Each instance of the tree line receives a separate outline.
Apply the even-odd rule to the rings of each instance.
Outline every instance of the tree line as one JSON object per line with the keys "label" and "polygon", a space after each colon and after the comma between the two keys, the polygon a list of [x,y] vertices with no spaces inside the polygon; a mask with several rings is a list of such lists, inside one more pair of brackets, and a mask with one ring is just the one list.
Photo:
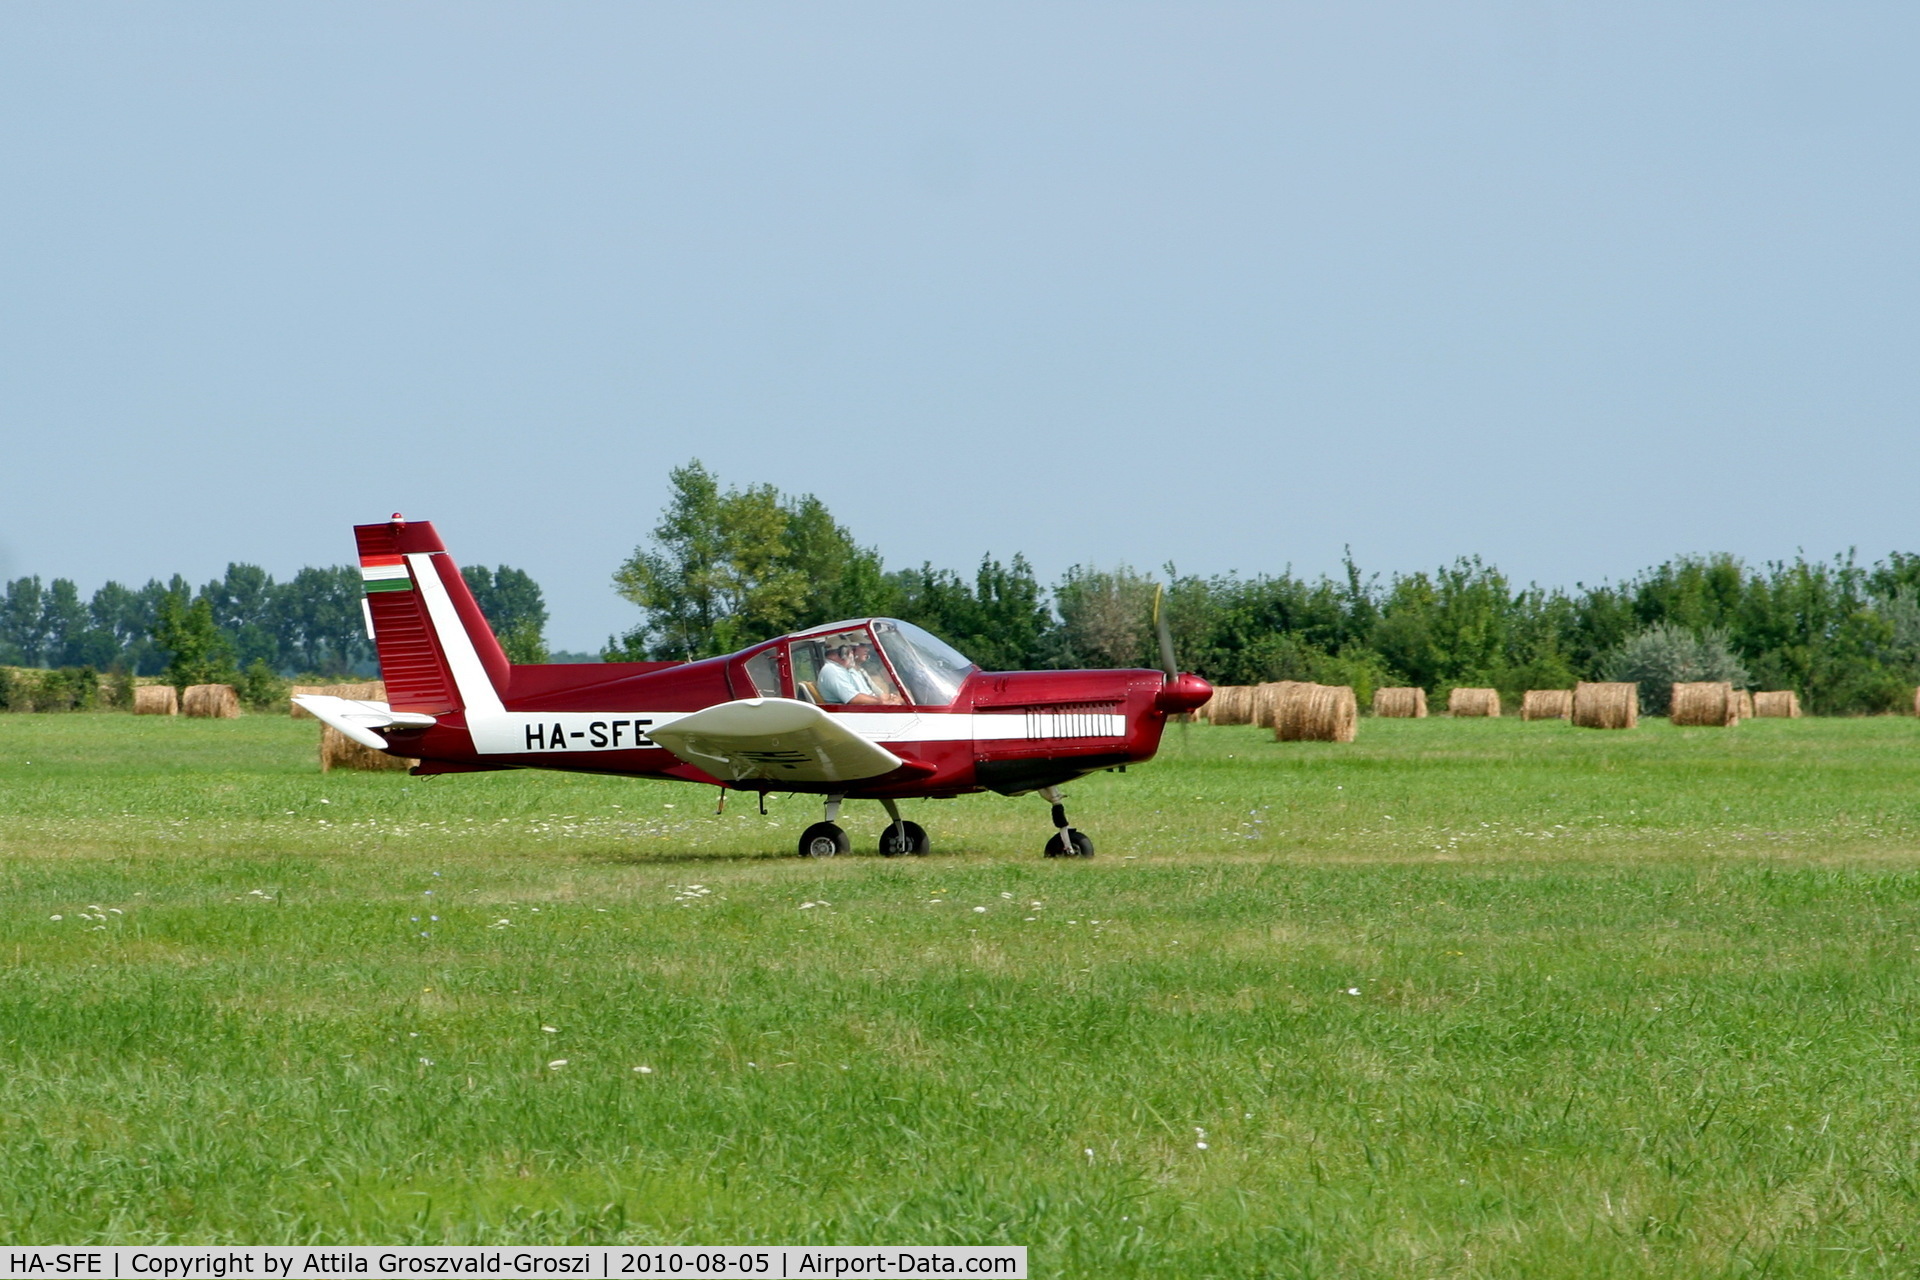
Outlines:
{"label": "tree line", "polygon": [[[37,575],[8,581],[0,600],[0,666],[119,670],[136,675],[159,675],[178,665],[183,646],[192,651],[191,663],[210,677],[259,667],[280,676],[311,675],[330,677],[373,673],[377,662],[364,628],[362,575],[356,566],[306,567],[282,583],[257,565],[234,563],[220,577],[196,589],[180,574],[133,589],[112,580],[84,599],[72,580],[58,577],[45,586]],[[462,573],[512,658],[524,662],[546,661],[546,608],[540,587],[522,569],[469,566]]]}
{"label": "tree line", "polygon": [[[1455,686],[1493,686],[1510,698],[1529,688],[1564,688],[1583,678],[1637,681],[1646,711],[1661,713],[1670,680],[1727,679],[1743,687],[1796,690],[1811,711],[1828,714],[1909,710],[1920,678],[1920,555],[1896,552],[1867,566],[1852,555],[1748,565],[1731,555],[1679,556],[1619,583],[1567,589],[1515,584],[1496,567],[1470,556],[1429,571],[1369,575],[1349,557],[1339,575],[1199,575],[1077,566],[1045,586],[1024,556],[984,557],[970,574],[932,566],[890,569],[813,495],[790,496],[769,485],[727,486],[697,460],[670,473],[671,496],[651,536],[614,573],[615,590],[642,610],[639,624],[604,647],[606,660],[685,660],[725,653],[799,628],[879,614],[913,621],[949,641],[989,670],[1157,665],[1151,609],[1161,593],[1182,665],[1221,685],[1295,679],[1354,686],[1363,703],[1382,685],[1417,685],[1438,696]],[[0,598],[0,665],[162,674],[186,683],[253,672],[255,685],[277,676],[372,674],[377,664],[363,627],[361,578],[356,566],[308,567],[283,582],[246,563],[195,590],[182,576],[132,589],[111,581],[83,601],[72,580],[14,579]],[[547,610],[539,586],[524,571],[505,566],[462,571],[513,661],[545,662]]]}
{"label": "tree line", "polygon": [[1920,555],[1899,552],[1866,566],[1853,555],[1748,565],[1732,555],[1679,556],[1616,584],[1567,589],[1518,584],[1475,556],[1426,571],[1369,575],[1349,558],[1339,576],[1148,573],[1128,567],[1071,569],[1052,587],[1041,585],[1027,559],[985,557],[970,576],[931,566],[890,570],[813,496],[789,497],[771,486],[726,487],[698,460],[671,472],[671,497],[651,537],[615,572],[616,589],[643,610],[640,625],[607,643],[608,659],[691,659],[722,653],[799,628],[872,614],[904,618],[940,635],[988,669],[1157,665],[1151,618],[1155,594],[1161,591],[1182,665],[1222,685],[1293,679],[1353,685],[1364,703],[1377,686],[1418,685],[1437,695],[1457,686],[1494,687],[1510,698],[1530,688],[1565,688],[1582,679],[1635,680],[1651,713],[1663,712],[1666,684],[1675,679],[1728,679],[1743,687],[1796,690],[1812,711],[1830,714],[1910,710],[1920,675]]}

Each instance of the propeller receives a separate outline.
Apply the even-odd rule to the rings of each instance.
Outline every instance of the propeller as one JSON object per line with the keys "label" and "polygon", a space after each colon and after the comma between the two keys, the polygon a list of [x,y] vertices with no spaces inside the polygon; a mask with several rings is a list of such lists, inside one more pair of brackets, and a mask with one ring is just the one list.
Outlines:
{"label": "propeller", "polygon": [[1157,637],[1162,669],[1169,683],[1178,679],[1179,673],[1170,626],[1163,608],[1165,590],[1163,584],[1156,584],[1152,616]]}
{"label": "propeller", "polygon": [[1171,631],[1163,605],[1164,586],[1157,584],[1152,614],[1161,658],[1161,667],[1167,681],[1156,698],[1156,703],[1165,713],[1174,714],[1187,712],[1204,704],[1212,695],[1212,686],[1200,676],[1179,672]]}

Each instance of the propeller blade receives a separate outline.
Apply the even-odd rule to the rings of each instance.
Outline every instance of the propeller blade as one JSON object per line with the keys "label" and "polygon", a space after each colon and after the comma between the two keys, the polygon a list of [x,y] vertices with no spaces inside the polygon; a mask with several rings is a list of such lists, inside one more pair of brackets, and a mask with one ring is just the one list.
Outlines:
{"label": "propeller blade", "polygon": [[1153,619],[1157,636],[1162,668],[1169,683],[1178,680],[1179,672],[1170,627],[1163,608],[1164,586],[1157,584],[1153,610]]}

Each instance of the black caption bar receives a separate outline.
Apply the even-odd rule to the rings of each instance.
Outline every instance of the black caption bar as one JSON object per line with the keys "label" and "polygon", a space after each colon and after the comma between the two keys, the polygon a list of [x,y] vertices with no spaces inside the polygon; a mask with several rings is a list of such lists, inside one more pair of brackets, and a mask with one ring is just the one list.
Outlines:
{"label": "black caption bar", "polygon": [[0,1251],[0,1280],[308,1280],[315,1277],[592,1277],[598,1280],[840,1280],[847,1277],[996,1277],[1002,1280],[1028,1280],[1025,1246],[579,1246],[178,1246],[11,1247]]}

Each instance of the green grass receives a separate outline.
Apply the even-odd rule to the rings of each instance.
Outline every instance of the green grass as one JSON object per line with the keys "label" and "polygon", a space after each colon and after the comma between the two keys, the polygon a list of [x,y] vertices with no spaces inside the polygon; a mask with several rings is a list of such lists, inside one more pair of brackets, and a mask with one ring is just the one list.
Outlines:
{"label": "green grass", "polygon": [[311,723],[0,715],[0,1237],[8,1241],[1021,1243],[1037,1276],[1584,1276],[1913,1275],[1920,1228],[1920,721],[1893,718],[1604,733],[1509,721],[1366,721],[1356,745],[1272,744],[1258,730],[1193,727],[1152,764],[1071,787],[1071,812],[1102,849],[1090,863],[1037,857],[1049,827],[1039,801],[973,797],[908,807],[935,840],[929,859],[879,860],[877,805],[848,806],[858,857],[803,863],[789,849],[817,804],[775,798],[765,819],[739,797],[715,817],[712,791],[614,779],[518,773],[435,779],[316,773]]}

